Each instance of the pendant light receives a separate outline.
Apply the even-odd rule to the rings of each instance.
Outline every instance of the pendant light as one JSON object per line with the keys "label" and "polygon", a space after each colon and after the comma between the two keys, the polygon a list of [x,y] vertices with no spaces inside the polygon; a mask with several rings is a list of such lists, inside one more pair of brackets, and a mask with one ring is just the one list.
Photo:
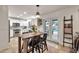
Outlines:
{"label": "pendant light", "polygon": [[39,5],[36,5],[37,9],[36,15],[37,21],[38,26],[42,25],[42,18],[40,17],[40,13],[38,9],[39,9]]}
{"label": "pendant light", "polygon": [[38,8],[39,10],[39,5],[36,5],[37,9],[36,16],[36,18],[40,18],[40,14]]}

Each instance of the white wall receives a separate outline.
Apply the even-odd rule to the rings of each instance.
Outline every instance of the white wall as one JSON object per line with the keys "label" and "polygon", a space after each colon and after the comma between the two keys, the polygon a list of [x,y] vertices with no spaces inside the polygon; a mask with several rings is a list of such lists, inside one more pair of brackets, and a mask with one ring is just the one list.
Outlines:
{"label": "white wall", "polygon": [[[65,9],[59,10],[59,11],[52,12],[45,15],[43,15],[43,18],[47,19],[47,18],[51,18],[51,19],[58,19],[59,20],[59,42],[61,44],[63,43],[63,18],[65,15],[68,20],[68,18],[70,19],[70,16],[73,15],[73,32],[75,33],[76,32],[78,31],[79,32],[79,27],[78,26],[79,26],[79,23],[78,22],[79,22],[79,18],[78,17],[79,15],[78,15],[78,7],[77,6],[69,7],[68,8],[64,8]],[[74,35],[75,35],[75,34]]]}
{"label": "white wall", "polygon": [[0,49],[3,49],[8,47],[8,38],[9,40],[8,32],[9,34],[8,29],[8,10],[7,6],[0,6]]}

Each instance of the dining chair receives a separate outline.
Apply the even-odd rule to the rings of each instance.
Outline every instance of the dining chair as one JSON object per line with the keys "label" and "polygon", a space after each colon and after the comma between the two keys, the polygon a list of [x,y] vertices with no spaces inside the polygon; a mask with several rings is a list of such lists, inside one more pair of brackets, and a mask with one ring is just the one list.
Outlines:
{"label": "dining chair", "polygon": [[42,54],[45,50],[48,50],[47,41],[46,43],[47,37],[47,33],[44,33],[43,37],[41,37],[40,44],[40,49],[42,50]]}
{"label": "dining chair", "polygon": [[[37,37],[35,41],[32,43],[36,42],[35,46],[32,46],[33,49],[32,49],[34,53],[34,47],[37,52],[37,49],[39,53],[42,52],[42,53],[47,49],[48,50],[47,44],[46,39],[47,41],[47,33],[44,33],[43,37],[37,36]],[[42,50],[42,51],[41,52],[41,50]]]}
{"label": "dining chair", "polygon": [[37,53],[37,50],[40,54],[39,42],[40,42],[40,35],[38,36],[36,36],[32,38],[28,45],[28,46],[33,49],[31,50],[32,52],[33,54],[35,50]]}

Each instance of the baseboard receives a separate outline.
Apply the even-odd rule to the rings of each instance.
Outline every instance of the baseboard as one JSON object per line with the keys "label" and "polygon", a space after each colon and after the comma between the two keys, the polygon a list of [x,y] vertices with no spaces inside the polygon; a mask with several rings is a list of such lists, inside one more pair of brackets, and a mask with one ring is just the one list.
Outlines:
{"label": "baseboard", "polygon": [[54,41],[48,40],[47,41],[60,45],[59,44],[59,43]]}
{"label": "baseboard", "polygon": [[0,48],[0,54],[3,50],[4,51],[8,49],[10,48],[8,47],[4,48]]}

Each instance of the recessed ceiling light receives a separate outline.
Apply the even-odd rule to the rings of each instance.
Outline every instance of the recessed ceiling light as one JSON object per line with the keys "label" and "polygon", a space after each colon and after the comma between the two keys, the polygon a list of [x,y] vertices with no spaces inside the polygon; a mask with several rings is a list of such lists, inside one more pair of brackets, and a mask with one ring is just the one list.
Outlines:
{"label": "recessed ceiling light", "polygon": [[26,14],[26,12],[23,13]]}

